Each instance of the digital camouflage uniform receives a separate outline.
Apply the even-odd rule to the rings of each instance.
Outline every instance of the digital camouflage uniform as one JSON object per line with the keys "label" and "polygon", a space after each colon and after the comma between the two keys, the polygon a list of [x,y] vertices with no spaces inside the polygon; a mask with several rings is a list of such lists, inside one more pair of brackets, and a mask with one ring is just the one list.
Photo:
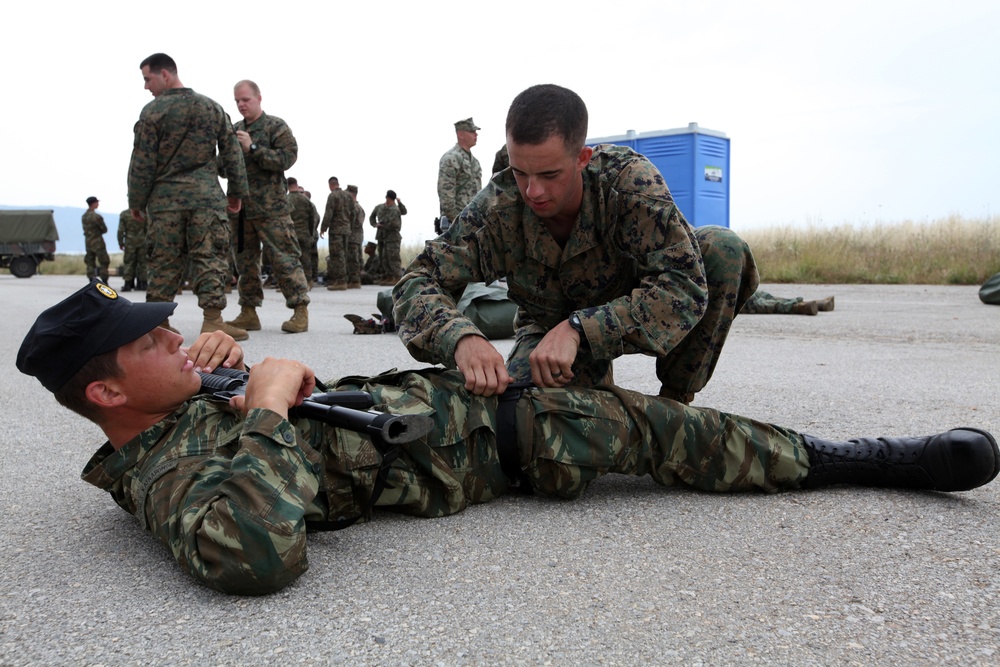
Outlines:
{"label": "digital camouflage uniform", "polygon": [[248,195],[246,173],[240,147],[228,116],[220,105],[188,88],[166,90],[143,108],[135,128],[135,137],[128,178],[128,208],[147,212],[147,250],[148,274],[147,301],[173,301],[182,277],[183,264],[187,261],[200,308],[226,308],[224,289],[229,281],[230,228],[226,211],[227,201],[219,182],[220,164],[228,180],[228,195],[245,200]]}
{"label": "digital camouflage uniform", "polygon": [[145,219],[137,221],[133,218],[130,209],[126,209],[120,213],[117,235],[119,247],[123,248],[123,280],[128,281],[133,280],[145,285],[147,279],[146,242],[146,224]]}
{"label": "digital camouflage uniform", "polygon": [[588,386],[611,382],[611,361],[622,354],[639,353],[656,356],[662,395],[687,401],[709,381],[734,317],[756,288],[759,279],[749,247],[730,230],[719,227],[691,228],[678,210],[660,173],[646,158],[624,147],[598,146],[583,173],[583,197],[580,215],[563,249],[522,199],[511,171],[497,174],[466,208],[454,226],[441,238],[427,243],[393,293],[394,317],[400,337],[416,360],[453,366],[454,349],[462,335],[481,335],[473,323],[456,309],[456,301],[466,284],[507,278],[509,298],[518,305],[516,343],[508,358],[508,370],[515,381],[530,379],[529,355],[545,333],[575,312],[581,318],[585,338],[572,369],[575,385]]}
{"label": "digital camouflage uniform", "polygon": [[803,297],[785,298],[775,297],[769,293],[758,290],[744,305],[741,312],[747,314],[791,314],[794,306],[799,303],[803,302]]}
{"label": "digital camouflage uniform", "polygon": [[301,192],[290,192],[287,196],[290,214],[301,253],[302,266],[308,281],[315,283],[318,275],[318,264],[317,237],[320,218],[317,208],[306,195]]}
{"label": "digital camouflage uniform", "polygon": [[390,206],[383,203],[376,206],[369,217],[369,221],[377,226],[382,233],[380,256],[381,263],[380,272],[383,280],[391,281],[394,285],[401,275],[402,270],[401,261],[401,216],[407,214],[407,209],[401,202]]}
{"label": "digital camouflage uniform", "polygon": [[362,249],[364,242],[364,227],[366,214],[359,202],[354,201],[354,216],[352,220],[351,231],[348,239],[349,251],[347,259],[347,281],[349,285],[360,285],[363,262]]}
{"label": "digital camouflage uniform", "polygon": [[325,233],[329,230],[328,242],[329,256],[327,270],[327,286],[347,284],[348,243],[354,214],[354,201],[346,190],[339,188],[330,192],[321,225],[321,233]]}
{"label": "digital camouflage uniform", "polygon": [[[105,443],[83,470],[83,480],[107,491],[169,550],[182,568],[209,586],[232,594],[264,594],[287,586],[307,569],[306,531],[317,522],[364,514],[381,458],[366,435],[303,419],[290,423],[267,409],[253,409],[245,419],[225,402],[202,395],[117,450]],[[590,481],[610,472],[651,477],[663,486],[684,485],[715,492],[797,488],[808,473],[808,457],[801,437],[793,431],[708,409],[689,406],[612,387],[601,389],[529,389],[515,402],[516,451],[529,484],[539,495],[569,499],[581,495]],[[436,427],[426,439],[403,445],[376,506],[426,518],[449,515],[507,492],[509,487],[496,454],[497,399],[472,395],[464,390],[464,379],[458,372],[429,369],[365,379],[342,379],[338,389],[370,391],[378,408],[397,414],[423,414],[432,418]]]}
{"label": "digital camouflage uniform", "polygon": [[92,277],[100,277],[104,282],[108,281],[110,260],[103,235],[108,231],[102,216],[94,210],[88,209],[82,216],[82,226],[85,239],[85,263],[88,279]]}
{"label": "digital camouflage uniform", "polygon": [[456,143],[453,147],[442,156],[439,162],[439,170],[437,186],[441,215],[446,216],[452,224],[467,204],[482,188],[482,170],[479,162],[471,153]]}
{"label": "digital camouflage uniform", "polygon": [[249,125],[243,120],[237,121],[234,130],[247,132],[256,148],[243,155],[250,194],[238,216],[230,216],[234,220],[233,240],[236,251],[236,264],[239,275],[239,304],[244,307],[259,308],[263,303],[263,288],[260,271],[262,245],[267,248],[273,274],[289,308],[309,304],[309,290],[301,260],[301,252],[289,212],[286,180],[283,172],[292,166],[297,158],[297,143],[288,125],[279,117],[264,113]]}

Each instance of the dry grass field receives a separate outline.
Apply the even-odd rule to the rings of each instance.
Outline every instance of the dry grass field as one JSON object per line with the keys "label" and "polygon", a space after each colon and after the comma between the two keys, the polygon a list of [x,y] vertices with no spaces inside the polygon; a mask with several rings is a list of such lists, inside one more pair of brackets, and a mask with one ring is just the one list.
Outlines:
{"label": "dry grass field", "polygon": [[[750,245],[757,260],[762,282],[770,283],[877,284],[981,284],[990,276],[1000,271],[1000,218],[967,219],[955,216],[921,223],[909,221],[858,226],[846,225],[831,227],[776,227],[739,231]],[[42,263],[41,272],[48,274],[82,275],[85,271],[82,255],[57,255],[56,261]],[[421,245],[403,245],[401,254],[404,266],[421,250]],[[112,269],[122,263],[121,253],[112,255]],[[325,253],[321,250],[321,264],[325,264]]]}

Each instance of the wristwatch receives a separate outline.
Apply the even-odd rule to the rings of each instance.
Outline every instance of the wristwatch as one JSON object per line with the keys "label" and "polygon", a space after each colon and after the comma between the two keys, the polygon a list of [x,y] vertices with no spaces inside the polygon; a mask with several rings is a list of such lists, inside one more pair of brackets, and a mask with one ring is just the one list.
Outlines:
{"label": "wristwatch", "polygon": [[250,146],[249,151],[250,153],[254,153],[258,148],[257,144],[253,142]]}
{"label": "wristwatch", "polygon": [[568,321],[569,325],[579,333],[581,345],[585,344],[587,341],[582,323],[579,317],[576,313],[573,313],[569,316]]}

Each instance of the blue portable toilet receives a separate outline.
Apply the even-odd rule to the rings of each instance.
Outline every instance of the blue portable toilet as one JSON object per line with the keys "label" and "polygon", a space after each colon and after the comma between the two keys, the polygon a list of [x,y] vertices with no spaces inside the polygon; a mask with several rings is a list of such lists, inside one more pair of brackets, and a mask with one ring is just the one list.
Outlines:
{"label": "blue portable toilet", "polygon": [[590,146],[605,143],[627,146],[649,159],[662,174],[679,209],[692,226],[720,225],[730,227],[729,203],[730,193],[730,140],[723,132],[702,128],[696,123],[689,123],[689,127],[640,133],[630,130],[625,135],[591,138],[585,143]]}

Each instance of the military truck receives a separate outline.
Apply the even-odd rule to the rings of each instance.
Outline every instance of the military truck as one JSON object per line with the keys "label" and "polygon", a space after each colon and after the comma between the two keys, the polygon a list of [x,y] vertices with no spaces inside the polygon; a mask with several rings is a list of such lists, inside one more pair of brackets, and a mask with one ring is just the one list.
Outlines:
{"label": "military truck", "polygon": [[37,272],[39,264],[44,260],[53,260],[57,242],[59,238],[52,210],[0,210],[0,267],[8,268],[13,275],[19,278],[29,278]]}

